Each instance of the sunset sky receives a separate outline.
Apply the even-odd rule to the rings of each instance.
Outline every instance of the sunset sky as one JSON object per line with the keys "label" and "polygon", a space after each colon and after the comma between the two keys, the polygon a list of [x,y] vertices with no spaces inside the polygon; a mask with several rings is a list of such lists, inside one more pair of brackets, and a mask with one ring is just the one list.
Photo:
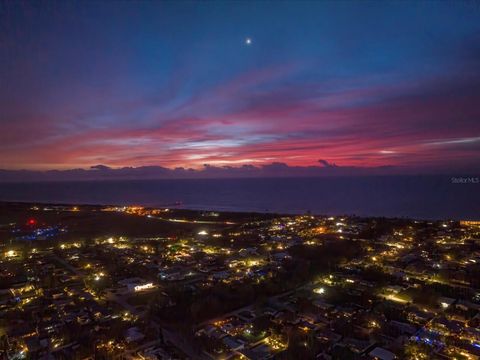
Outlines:
{"label": "sunset sky", "polygon": [[319,166],[319,158],[340,166],[367,167],[394,166],[406,172],[475,171],[480,168],[480,6],[474,2],[452,1],[424,2],[345,1],[289,2],[246,1],[238,2],[135,1],[37,2],[8,1],[0,4],[0,169],[83,169],[100,163],[112,167],[157,165],[169,168],[182,167],[262,165],[279,162],[294,166]]}

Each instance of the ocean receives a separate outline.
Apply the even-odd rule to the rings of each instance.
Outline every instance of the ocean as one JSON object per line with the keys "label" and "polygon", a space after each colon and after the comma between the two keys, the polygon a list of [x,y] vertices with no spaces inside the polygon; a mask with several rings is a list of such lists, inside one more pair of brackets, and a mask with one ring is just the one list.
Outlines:
{"label": "ocean", "polygon": [[368,176],[364,177],[283,178],[213,179],[82,181],[70,182],[0,183],[0,201],[9,201],[56,203],[129,205],[160,206],[201,210],[270,212],[296,214],[309,212],[313,214],[400,217],[406,217],[420,219],[480,219],[480,183],[460,183],[447,176]]}

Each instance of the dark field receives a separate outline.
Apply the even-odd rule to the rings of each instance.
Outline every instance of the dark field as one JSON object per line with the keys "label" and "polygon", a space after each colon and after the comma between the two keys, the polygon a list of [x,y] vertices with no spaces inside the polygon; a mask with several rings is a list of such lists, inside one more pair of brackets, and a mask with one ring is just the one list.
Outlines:
{"label": "dark field", "polygon": [[[143,216],[134,216],[122,212],[102,211],[104,207],[91,205],[82,205],[78,211],[72,211],[74,205],[49,205],[0,202],[0,241],[7,241],[11,236],[8,225],[15,223],[18,227],[27,224],[29,220],[33,219],[40,225],[47,225],[56,224],[67,229],[67,232],[60,235],[56,240],[79,240],[90,237],[113,236],[142,237],[165,237],[178,236],[184,233],[189,234],[201,227],[202,222],[211,222],[219,230],[231,225],[223,222],[232,223],[273,218],[276,215],[268,214],[244,213],[214,213],[218,216],[209,216],[209,214],[198,211],[178,210],[171,210],[160,218],[150,218]],[[169,221],[168,219],[180,220],[186,222]],[[52,210],[41,210],[46,207]],[[35,205],[39,210],[34,210]]]}

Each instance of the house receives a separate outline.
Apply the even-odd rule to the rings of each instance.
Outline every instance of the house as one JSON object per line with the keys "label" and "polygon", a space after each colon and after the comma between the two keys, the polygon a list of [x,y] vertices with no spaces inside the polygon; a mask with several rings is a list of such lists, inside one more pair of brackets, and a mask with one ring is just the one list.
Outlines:
{"label": "house", "polygon": [[231,336],[227,336],[222,339],[223,344],[228,348],[232,350],[236,351],[244,349],[244,344],[237,339]]}
{"label": "house", "polygon": [[374,359],[383,360],[393,360],[396,358],[395,354],[385,349],[380,347],[375,347],[368,355]]}
{"label": "house", "polygon": [[127,330],[125,334],[125,339],[128,343],[132,342],[136,342],[143,339],[146,336],[142,333],[141,333],[138,327],[132,327],[128,329]]}

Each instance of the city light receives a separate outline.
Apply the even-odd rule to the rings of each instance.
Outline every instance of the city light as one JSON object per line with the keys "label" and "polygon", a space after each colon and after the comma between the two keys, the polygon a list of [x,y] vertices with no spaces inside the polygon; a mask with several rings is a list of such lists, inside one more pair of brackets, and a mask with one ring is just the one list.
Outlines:
{"label": "city light", "polygon": [[17,252],[14,250],[10,250],[6,252],[5,255],[7,257],[15,257],[17,256]]}
{"label": "city light", "polygon": [[[107,237],[100,235],[92,241],[73,242],[62,239],[53,245],[40,243],[34,248],[27,248],[27,253],[32,254],[25,263],[30,277],[25,285],[10,290],[11,300],[5,307],[26,312],[38,308],[40,299],[62,313],[70,310],[59,307],[63,300],[70,301],[71,316],[86,328],[92,321],[80,311],[83,301],[95,302],[93,317],[99,321],[121,320],[134,338],[142,339],[156,320],[146,314],[168,314],[178,295],[184,298],[186,317],[196,312],[209,312],[219,319],[211,322],[215,329],[196,324],[208,343],[211,332],[229,339],[224,346],[252,348],[243,338],[264,344],[270,358],[290,346],[285,328],[293,323],[303,336],[316,335],[310,340],[300,339],[295,343],[308,351],[316,348],[316,341],[336,341],[334,336],[319,330],[317,319],[301,309],[315,308],[317,313],[328,322],[341,326],[341,320],[349,319],[355,327],[367,329],[376,336],[385,336],[384,330],[394,326],[381,314],[386,307],[398,312],[402,328],[441,333],[448,338],[458,336],[476,348],[470,324],[466,319],[459,334],[447,325],[437,323],[441,315],[448,320],[463,322],[445,310],[457,299],[437,296],[437,307],[431,309],[420,301],[423,290],[435,294],[434,284],[442,279],[442,286],[453,286],[454,272],[448,278],[439,278],[438,273],[456,267],[464,270],[478,263],[476,253],[466,250],[464,243],[451,241],[456,227],[443,228],[439,223],[434,229],[442,229],[429,245],[435,247],[435,252],[421,243],[414,246],[411,239],[416,237],[416,230],[406,225],[401,228],[393,220],[391,225],[385,225],[390,235],[380,240],[374,237],[358,240],[348,239],[372,224],[373,220],[343,218],[341,227],[347,235],[342,241],[336,224],[329,224],[327,218],[311,216],[288,216],[261,222],[252,222],[226,229],[224,224],[210,225],[211,234],[206,228],[194,231],[187,227],[196,221],[194,215],[188,220],[175,225],[189,230],[171,230],[170,236]],[[217,296],[235,287],[247,285],[245,294],[239,293],[245,304],[239,311],[222,310],[222,300]],[[296,288],[291,288],[286,296],[278,282],[289,281],[292,267],[298,261],[306,267],[295,275]],[[110,352],[127,349],[121,334],[119,339],[98,343],[98,349]],[[192,292],[208,294],[215,306],[210,308],[190,301]],[[333,255],[329,246],[337,246],[340,240],[357,250],[350,255],[341,251],[341,256]],[[263,294],[270,301],[255,307],[255,294],[265,288],[274,295]],[[154,209],[121,210],[122,216],[143,216]],[[416,340],[427,346],[435,346],[438,340],[429,335]],[[47,279],[38,264],[48,264],[53,255],[56,267],[46,267],[42,270],[51,273]],[[56,350],[66,345],[53,334],[51,348]],[[21,250],[11,248],[5,251],[5,258],[16,258]],[[318,237],[318,227],[335,240],[330,243]],[[422,266],[405,271],[403,261],[413,261]],[[269,316],[259,322],[264,329],[256,329],[257,318],[268,312]],[[461,238],[477,233],[462,229],[460,233]],[[446,354],[454,354],[454,347],[445,347]],[[460,278],[463,286],[469,287],[469,279]],[[214,236],[223,233],[225,241]],[[51,285],[57,286],[52,296]],[[336,263],[335,267],[320,265]],[[353,302],[355,307],[343,306]],[[154,278],[162,282],[157,286]],[[376,282],[376,275],[383,281]],[[44,278],[40,283],[35,278]],[[250,242],[243,240],[258,239]]]}
{"label": "city light", "polygon": [[321,287],[319,288],[314,289],[314,293],[319,294],[324,294],[325,292],[325,288]]}
{"label": "city light", "polygon": [[145,290],[154,288],[156,286],[152,283],[145,283],[147,284],[139,285],[138,285],[134,287],[134,291],[138,292],[143,291]]}

